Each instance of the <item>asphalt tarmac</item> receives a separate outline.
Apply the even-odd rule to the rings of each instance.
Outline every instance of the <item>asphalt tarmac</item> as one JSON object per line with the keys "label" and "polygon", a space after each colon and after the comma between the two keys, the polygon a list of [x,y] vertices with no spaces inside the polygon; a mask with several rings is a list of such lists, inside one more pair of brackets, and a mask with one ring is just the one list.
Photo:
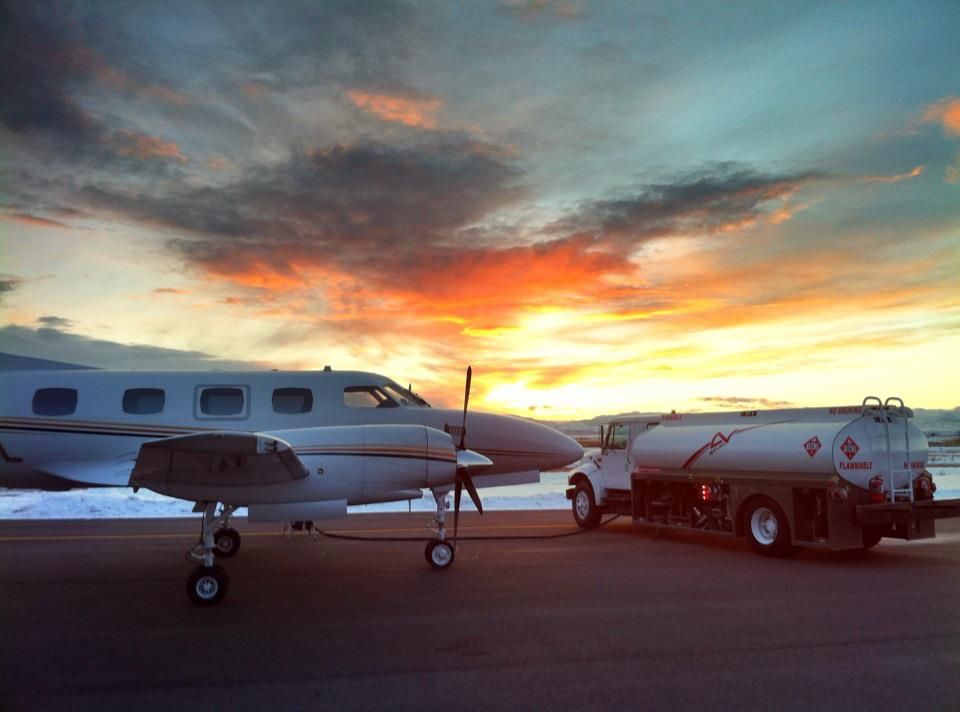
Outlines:
{"label": "asphalt tarmac", "polygon": [[[417,709],[719,709],[960,709],[960,519],[940,522],[935,540],[908,543],[883,541],[875,550],[851,555],[807,551],[792,559],[766,559],[753,554],[743,542],[696,532],[662,531],[636,526],[623,517],[598,530],[567,537],[461,541],[454,566],[444,572],[429,569],[419,541],[360,541],[300,535],[284,540],[275,527],[236,522],[245,536],[238,556],[225,562],[231,576],[229,596],[216,608],[201,609],[188,602],[184,584],[191,567],[182,557],[197,535],[199,520],[0,521],[0,710]],[[495,512],[462,517],[461,535],[534,537],[575,531],[569,512]],[[327,529],[362,536],[424,537],[428,514],[360,515],[329,523]]]}

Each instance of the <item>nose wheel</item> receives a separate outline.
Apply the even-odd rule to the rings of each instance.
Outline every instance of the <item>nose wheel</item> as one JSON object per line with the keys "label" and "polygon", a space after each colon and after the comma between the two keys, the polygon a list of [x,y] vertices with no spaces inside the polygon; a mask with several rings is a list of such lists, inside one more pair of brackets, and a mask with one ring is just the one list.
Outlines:
{"label": "nose wheel", "polygon": [[437,537],[429,541],[425,548],[425,559],[432,568],[442,570],[450,567],[454,561],[456,546],[446,539],[445,532],[446,497],[450,490],[445,489],[434,489],[433,493],[436,504],[436,512],[435,516]]}
{"label": "nose wheel", "polygon": [[426,545],[425,552],[425,557],[428,563],[435,569],[444,569],[448,567],[453,563],[455,556],[454,548],[445,540],[437,539],[433,539]]}
{"label": "nose wheel", "polygon": [[187,580],[187,594],[191,601],[198,606],[212,606],[217,604],[223,599],[227,592],[229,583],[229,576],[226,570],[217,564],[210,566],[200,565],[194,568]]}

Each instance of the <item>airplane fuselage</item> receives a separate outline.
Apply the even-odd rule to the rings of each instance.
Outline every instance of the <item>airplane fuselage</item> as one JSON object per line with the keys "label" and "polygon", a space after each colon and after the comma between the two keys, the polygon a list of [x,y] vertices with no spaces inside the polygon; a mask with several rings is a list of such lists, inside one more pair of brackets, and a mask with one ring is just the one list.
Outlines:
{"label": "airplane fuselage", "polygon": [[[449,432],[455,443],[459,440],[463,414],[460,409],[433,408],[389,378],[373,373],[345,371],[261,372],[63,371],[14,371],[0,374],[0,487],[56,490],[92,486],[126,486],[141,444],[178,435],[223,431],[273,433],[288,440],[309,467],[322,470],[323,461],[308,450],[317,437],[297,436],[297,431],[318,427],[391,424],[422,425]],[[582,451],[573,440],[541,424],[510,416],[471,412],[467,422],[466,447],[489,458],[494,463],[477,482],[479,486],[537,481],[540,472],[565,465],[579,458]],[[373,488],[356,477],[344,481],[328,477],[323,486],[331,488],[330,496],[344,497],[352,504],[417,496],[417,492]]]}

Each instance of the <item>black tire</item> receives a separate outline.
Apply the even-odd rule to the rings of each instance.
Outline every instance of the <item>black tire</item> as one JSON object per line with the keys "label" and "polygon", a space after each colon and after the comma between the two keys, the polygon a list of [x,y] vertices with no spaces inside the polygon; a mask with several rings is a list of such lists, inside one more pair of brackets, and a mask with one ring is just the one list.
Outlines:
{"label": "black tire", "polygon": [[581,481],[577,483],[572,501],[572,510],[575,521],[580,528],[585,529],[595,528],[599,524],[601,517],[601,513],[596,503],[592,487],[588,481]]}
{"label": "black tire", "polygon": [[883,537],[883,530],[874,528],[865,528],[862,533],[863,545],[864,550],[870,549],[878,545]]}
{"label": "black tire", "polygon": [[765,497],[758,497],[750,502],[744,516],[744,530],[748,541],[755,552],[767,556],[786,556],[795,553],[796,549],[792,546],[789,528],[789,522],[782,510],[772,499]]}
{"label": "black tire", "polygon": [[241,543],[241,536],[234,528],[223,528],[216,531],[214,535],[214,555],[219,558],[232,558],[238,553]]}
{"label": "black tire", "polygon": [[187,580],[187,592],[190,599],[196,606],[207,607],[217,605],[226,595],[229,585],[229,576],[226,570],[220,566],[216,564],[209,567],[200,565],[194,568]]}
{"label": "black tire", "polygon": [[434,539],[427,543],[425,550],[425,557],[427,562],[435,569],[446,569],[453,563],[455,556],[455,552],[451,544],[445,540]]}

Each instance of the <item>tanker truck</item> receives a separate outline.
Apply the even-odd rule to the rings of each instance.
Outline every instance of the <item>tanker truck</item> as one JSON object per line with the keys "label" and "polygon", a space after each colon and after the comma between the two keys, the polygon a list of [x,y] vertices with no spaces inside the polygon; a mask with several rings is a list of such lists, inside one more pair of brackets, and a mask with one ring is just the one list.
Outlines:
{"label": "tanker truck", "polygon": [[929,447],[923,433],[912,423],[913,412],[898,398],[867,397],[860,406],[745,411],[729,413],[664,414],[617,419],[601,430],[601,448],[587,453],[568,478],[567,498],[571,500],[574,519],[581,528],[596,527],[604,513],[629,514],[636,523],[697,529],[745,538],[759,554],[781,556],[805,547],[839,550],[872,548],[885,537],[909,540],[935,537],[935,519],[960,516],[960,499],[934,500],[935,482],[926,468]]}

